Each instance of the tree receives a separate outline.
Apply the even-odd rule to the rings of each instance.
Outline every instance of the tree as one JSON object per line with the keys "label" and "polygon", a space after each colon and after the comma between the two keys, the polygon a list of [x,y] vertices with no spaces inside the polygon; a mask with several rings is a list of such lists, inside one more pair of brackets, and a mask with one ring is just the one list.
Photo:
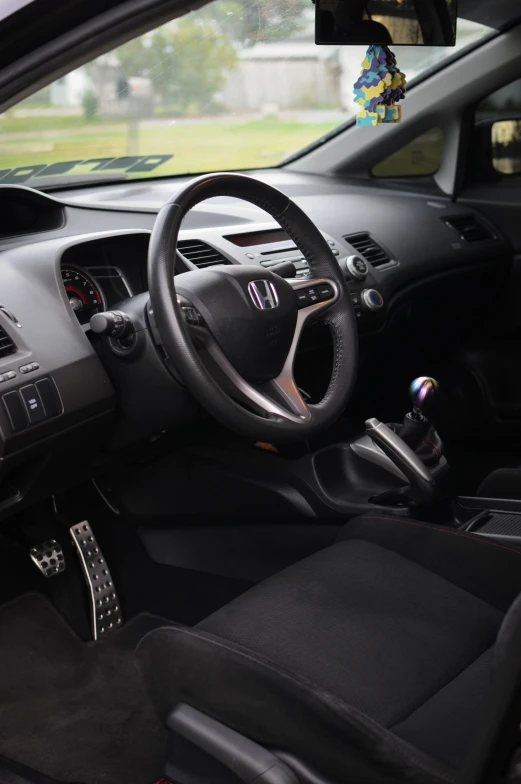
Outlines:
{"label": "tree", "polygon": [[215,95],[223,86],[226,72],[234,67],[236,60],[236,52],[227,35],[222,33],[210,19],[192,14],[159,28],[149,35],[136,39],[121,47],[117,51],[123,73],[127,78],[138,75],[150,78],[162,103],[172,106],[181,113],[188,111],[202,111],[211,104]]}

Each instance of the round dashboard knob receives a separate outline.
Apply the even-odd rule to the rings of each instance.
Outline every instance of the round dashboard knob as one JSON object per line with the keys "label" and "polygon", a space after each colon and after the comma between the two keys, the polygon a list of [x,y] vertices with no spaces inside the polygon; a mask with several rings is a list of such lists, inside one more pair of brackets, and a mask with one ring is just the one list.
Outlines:
{"label": "round dashboard knob", "polygon": [[362,304],[368,309],[372,311],[377,311],[381,309],[384,305],[384,301],[382,295],[377,290],[373,289],[365,289],[362,293],[361,297],[362,299]]}
{"label": "round dashboard knob", "polygon": [[361,256],[353,255],[346,258],[346,266],[347,270],[351,276],[358,280],[362,280],[365,279],[369,272],[369,268],[367,263]]}

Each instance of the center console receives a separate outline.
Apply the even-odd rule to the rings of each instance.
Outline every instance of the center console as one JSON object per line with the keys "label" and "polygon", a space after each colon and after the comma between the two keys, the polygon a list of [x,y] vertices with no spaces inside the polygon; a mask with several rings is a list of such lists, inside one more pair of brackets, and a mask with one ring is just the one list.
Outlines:
{"label": "center console", "polygon": [[337,483],[342,486],[341,494],[351,498],[358,497],[365,498],[368,505],[409,507],[415,504],[432,504],[444,495],[443,480],[448,471],[448,464],[443,452],[443,445],[439,436],[424,413],[437,395],[438,384],[433,378],[421,377],[413,381],[410,388],[410,394],[413,407],[411,412],[407,413],[402,424],[393,423],[385,424],[375,418],[367,419],[365,434],[346,443],[330,447],[314,456],[318,480],[326,487],[333,489],[332,476],[336,477]]}
{"label": "center console", "polygon": [[471,532],[482,536],[516,544],[521,547],[521,499],[502,499],[475,497],[458,497],[454,503],[454,518],[457,526],[463,531]]}

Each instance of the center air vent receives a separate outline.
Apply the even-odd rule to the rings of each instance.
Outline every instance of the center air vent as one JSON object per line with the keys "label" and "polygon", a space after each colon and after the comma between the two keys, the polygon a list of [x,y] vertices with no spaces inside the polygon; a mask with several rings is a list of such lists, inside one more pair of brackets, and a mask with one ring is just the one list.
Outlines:
{"label": "center air vent", "polygon": [[182,240],[177,243],[177,250],[187,259],[193,264],[199,268],[204,268],[222,264],[231,264],[218,250],[199,240]]}
{"label": "center air vent", "polygon": [[375,268],[383,269],[398,265],[396,260],[390,258],[388,254],[376,241],[372,239],[368,233],[362,233],[343,237],[356,251],[362,257]]}
{"label": "center air vent", "polygon": [[461,239],[467,243],[476,243],[499,239],[487,226],[474,215],[468,214],[466,215],[460,215],[447,218],[442,218],[443,222],[448,226],[458,232]]}
{"label": "center air vent", "polygon": [[16,346],[8,335],[2,327],[0,327],[0,357],[5,357],[12,354],[16,352]]}

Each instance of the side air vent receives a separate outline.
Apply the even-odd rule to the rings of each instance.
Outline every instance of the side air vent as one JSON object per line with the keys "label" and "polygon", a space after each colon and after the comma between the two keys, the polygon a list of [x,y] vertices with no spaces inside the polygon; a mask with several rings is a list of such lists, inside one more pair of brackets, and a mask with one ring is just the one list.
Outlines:
{"label": "side air vent", "polygon": [[16,346],[8,335],[2,327],[0,327],[0,358],[5,357],[12,354],[16,352]]}
{"label": "side air vent", "polygon": [[443,222],[448,226],[458,232],[461,239],[467,243],[474,243],[497,240],[498,238],[489,228],[474,215],[469,214],[467,215],[460,215],[447,218],[442,218]]}
{"label": "side air vent", "polygon": [[385,269],[395,266],[399,263],[390,257],[387,253],[376,241],[372,239],[368,233],[363,233],[344,237],[344,238],[356,251],[362,257],[375,268],[380,269]]}
{"label": "side air vent", "polygon": [[193,264],[199,268],[204,268],[222,264],[231,264],[220,252],[199,240],[182,240],[177,243],[177,250],[187,259]]}

